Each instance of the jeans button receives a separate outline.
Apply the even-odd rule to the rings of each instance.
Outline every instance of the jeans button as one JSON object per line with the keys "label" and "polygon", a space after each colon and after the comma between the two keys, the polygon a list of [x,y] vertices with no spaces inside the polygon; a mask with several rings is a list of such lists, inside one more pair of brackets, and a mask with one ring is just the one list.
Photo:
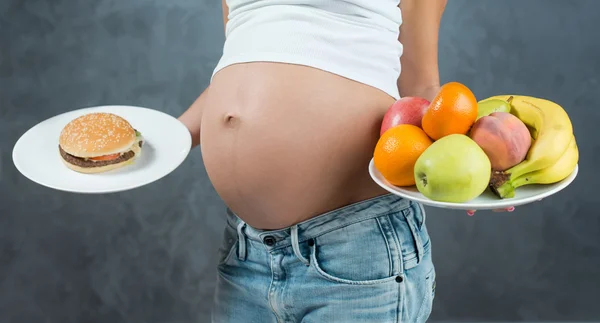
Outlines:
{"label": "jeans button", "polygon": [[264,243],[268,246],[272,246],[274,245],[276,241],[274,237],[272,236],[266,236],[263,240]]}

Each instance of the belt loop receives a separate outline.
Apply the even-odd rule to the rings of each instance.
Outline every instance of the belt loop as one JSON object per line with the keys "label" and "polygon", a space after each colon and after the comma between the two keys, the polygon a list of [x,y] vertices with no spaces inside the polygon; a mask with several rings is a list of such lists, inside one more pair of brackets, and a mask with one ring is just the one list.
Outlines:
{"label": "belt loop", "polygon": [[[424,255],[424,249],[422,241],[420,235],[418,234],[419,230],[417,229],[417,225],[415,216],[413,212],[403,212],[411,232],[414,240],[416,244],[417,252],[417,264],[421,263],[422,259]],[[413,206],[414,208],[414,203]]]}
{"label": "belt loop", "polygon": [[391,270],[390,275],[402,275],[404,272],[403,256],[402,251],[401,244],[400,240],[395,231],[393,223],[392,223],[389,214],[388,216],[375,218],[385,239],[389,249],[389,254],[391,263],[390,270]]}
{"label": "belt loop", "polygon": [[244,261],[246,260],[246,238],[243,232],[243,228],[244,229],[246,224],[243,221],[238,224],[237,228],[238,240],[238,256],[239,260]]}
{"label": "belt loop", "polygon": [[300,261],[301,261],[307,266],[309,266],[309,260],[304,257],[301,253],[299,248],[298,233],[298,227],[299,226],[295,225],[291,227],[291,240],[292,246],[294,253]]}
{"label": "belt loop", "polygon": [[419,209],[421,213],[421,221],[419,224],[419,230],[423,230],[422,229],[425,224],[426,220],[426,216],[427,216],[426,212],[422,203],[419,203],[415,202],[419,207]]}

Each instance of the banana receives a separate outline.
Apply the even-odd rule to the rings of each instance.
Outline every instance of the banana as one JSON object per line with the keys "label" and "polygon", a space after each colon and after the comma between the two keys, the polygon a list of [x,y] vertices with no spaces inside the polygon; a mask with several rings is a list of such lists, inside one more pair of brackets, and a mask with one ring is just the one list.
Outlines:
{"label": "banana", "polygon": [[[528,96],[518,95],[513,95],[511,113],[520,119],[530,130],[533,140],[532,144],[524,161],[503,172],[503,175],[515,178],[527,173],[546,168],[552,165],[561,157],[568,147],[573,133],[573,129],[571,121],[567,113],[560,105],[548,100]],[[506,100],[512,95],[501,95],[482,100],[499,99]]]}
{"label": "banana", "polygon": [[501,198],[507,198],[514,197],[515,189],[522,186],[533,184],[550,184],[558,182],[566,178],[573,172],[579,161],[579,153],[577,143],[574,135],[572,135],[568,146],[566,150],[556,163],[548,167],[530,172],[510,180],[506,182],[499,187],[491,189]]}

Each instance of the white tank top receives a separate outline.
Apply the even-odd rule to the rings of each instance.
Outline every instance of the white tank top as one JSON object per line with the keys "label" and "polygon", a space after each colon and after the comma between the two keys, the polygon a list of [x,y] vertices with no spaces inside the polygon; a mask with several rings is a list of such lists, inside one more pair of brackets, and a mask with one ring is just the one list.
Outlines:
{"label": "white tank top", "polygon": [[306,65],[326,71],[378,88],[399,100],[397,81],[400,74],[400,58],[403,48],[398,40],[399,30],[402,18],[398,5],[400,0],[227,0],[229,11],[229,21],[226,26],[226,38],[223,49],[223,54],[212,75],[227,66],[238,63],[262,61]]}

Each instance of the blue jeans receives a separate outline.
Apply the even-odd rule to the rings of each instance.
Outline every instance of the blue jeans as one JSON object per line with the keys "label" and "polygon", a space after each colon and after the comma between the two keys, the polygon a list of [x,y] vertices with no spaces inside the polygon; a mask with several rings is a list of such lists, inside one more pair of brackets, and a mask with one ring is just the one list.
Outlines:
{"label": "blue jeans", "polygon": [[211,321],[218,323],[242,322],[246,323],[293,322],[314,323],[395,322],[424,323],[431,313],[435,289],[435,271],[431,256],[430,240],[425,224],[425,215],[422,205],[388,194],[352,204],[326,213],[285,229],[275,230],[257,230],[247,225],[230,211],[219,256],[217,285]]}

